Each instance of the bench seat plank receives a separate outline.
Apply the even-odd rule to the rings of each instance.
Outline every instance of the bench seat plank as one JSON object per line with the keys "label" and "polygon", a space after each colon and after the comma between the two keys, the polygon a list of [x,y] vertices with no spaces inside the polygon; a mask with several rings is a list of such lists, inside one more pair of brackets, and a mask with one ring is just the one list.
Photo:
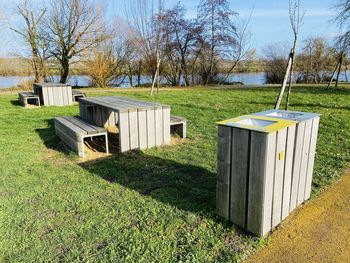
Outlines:
{"label": "bench seat plank", "polygon": [[86,131],[87,134],[95,134],[101,132],[105,132],[105,129],[102,127],[97,126],[89,124],[80,119],[81,118],[69,116],[68,117],[64,117],[66,120],[72,123],[80,128],[85,131]]}

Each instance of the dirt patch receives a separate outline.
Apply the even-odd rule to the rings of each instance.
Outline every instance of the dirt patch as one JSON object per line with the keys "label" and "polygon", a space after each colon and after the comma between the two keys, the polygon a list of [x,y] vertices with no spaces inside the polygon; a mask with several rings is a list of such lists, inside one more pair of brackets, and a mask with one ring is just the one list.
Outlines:
{"label": "dirt patch", "polygon": [[304,206],[297,210],[272,234],[270,243],[246,261],[249,262],[286,262],[349,262],[350,258],[350,172],[341,180],[327,189],[316,198],[308,202]]}

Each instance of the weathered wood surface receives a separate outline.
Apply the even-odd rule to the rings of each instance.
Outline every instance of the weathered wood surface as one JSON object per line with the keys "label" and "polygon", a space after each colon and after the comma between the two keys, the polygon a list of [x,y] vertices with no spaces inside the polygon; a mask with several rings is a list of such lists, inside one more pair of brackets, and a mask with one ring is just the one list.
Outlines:
{"label": "weathered wood surface", "polygon": [[276,141],[276,133],[266,134],[253,131],[251,133],[251,146],[250,163],[252,164],[250,167],[248,201],[248,207],[247,230],[255,234],[262,236],[271,230],[272,205],[273,195],[274,167],[275,163]]}
{"label": "weathered wood surface", "polygon": [[187,136],[187,122],[186,118],[184,118],[179,116],[171,115],[170,118],[170,125],[172,132],[174,132],[178,134],[181,138],[186,138]]}
{"label": "weathered wood surface", "polygon": [[48,106],[61,106],[72,105],[73,103],[72,90],[71,86],[63,84],[55,83],[34,83],[33,86],[34,93],[38,95],[42,104]]}
{"label": "weathered wood surface", "polygon": [[156,144],[156,139],[155,122],[155,116],[154,109],[147,109],[146,113],[147,119],[147,140],[148,148],[154,147]]}
{"label": "weathered wood surface", "polygon": [[318,135],[319,123],[320,118],[318,117],[313,119],[311,136],[310,145],[309,157],[307,171],[306,177],[305,190],[304,201],[308,200],[310,197],[311,193],[312,179],[313,175],[314,163],[316,151],[317,139]]}
{"label": "weathered wood surface", "polygon": [[231,182],[230,189],[231,193],[230,208],[230,220],[242,228],[246,228],[247,220],[247,205],[248,189],[249,169],[250,141],[250,131],[248,130],[233,128],[232,133],[231,154],[232,152],[231,161]]}
{"label": "weathered wood surface", "polygon": [[145,149],[155,146],[159,146],[170,143],[170,108],[169,106],[157,103],[140,101],[124,97],[114,96],[110,97],[103,97],[83,98],[79,100],[80,106],[80,111],[82,119],[97,125],[106,127],[111,126],[117,126],[119,130],[120,151],[123,152],[135,149]]}
{"label": "weathered wood surface", "polygon": [[58,117],[54,119],[55,127],[55,132],[61,139],[64,142],[72,149],[76,151],[80,157],[84,157],[84,138],[96,136],[105,136],[106,147],[106,151],[108,154],[108,139],[106,130],[102,127],[99,127],[86,123],[78,117],[66,116],[68,117]]}
{"label": "weathered wood surface", "polygon": [[273,196],[272,219],[272,223],[271,227],[273,228],[277,226],[281,222],[283,194],[283,188],[285,169],[285,154],[287,138],[287,127],[277,132],[275,159],[275,164],[273,192]]}
{"label": "weathered wood surface", "polygon": [[226,219],[229,220],[230,196],[230,190],[231,180],[230,176],[231,164],[231,128],[224,126],[218,126],[218,145],[217,168],[217,175],[216,198],[216,206],[217,214]]}
{"label": "weathered wood surface", "polygon": [[147,140],[147,114],[146,110],[138,110],[137,115],[138,113],[138,119],[137,117],[138,123],[138,127],[139,141],[139,145],[140,149],[147,149],[148,145]]}
{"label": "weathered wood surface", "polygon": [[286,218],[289,214],[290,197],[291,193],[292,177],[293,164],[294,154],[294,148],[295,136],[296,126],[290,126],[289,128],[288,126],[287,138],[285,156],[285,169],[283,184],[282,211],[281,218],[282,220]]}
{"label": "weathered wood surface", "polygon": [[297,202],[297,206],[303,203],[304,202],[305,192],[305,185],[306,181],[307,167],[309,159],[310,141],[311,137],[312,119],[305,121],[305,129],[303,141],[302,154],[300,168],[299,180],[298,189]]}
{"label": "weathered wood surface", "polygon": [[[86,96],[86,94],[80,91],[73,89],[72,90],[72,98],[73,102],[78,102],[81,98],[85,98]],[[66,94],[67,96],[67,93]]]}
{"label": "weathered wood surface", "polygon": [[129,119],[128,112],[119,112],[118,118],[119,120],[119,139],[120,151],[123,152],[129,151],[131,149],[130,146],[129,123]]}
{"label": "weathered wood surface", "polygon": [[297,205],[297,199],[299,182],[300,172],[301,161],[302,157],[303,141],[305,130],[305,122],[302,122],[297,125],[296,130],[295,146],[294,153],[293,169],[292,176],[291,196],[290,199],[290,207],[289,209],[291,213],[296,207]]}
{"label": "weathered wood surface", "polygon": [[28,101],[28,100],[32,100],[36,101],[36,105],[40,106],[40,100],[39,96],[35,94],[32,92],[20,92],[18,93],[19,97],[20,104],[24,106],[25,107],[29,104]]}

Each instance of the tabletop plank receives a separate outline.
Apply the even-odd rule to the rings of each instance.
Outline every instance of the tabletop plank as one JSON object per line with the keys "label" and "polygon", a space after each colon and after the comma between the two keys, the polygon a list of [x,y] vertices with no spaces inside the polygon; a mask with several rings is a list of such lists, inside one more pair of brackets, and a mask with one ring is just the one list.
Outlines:
{"label": "tabletop plank", "polygon": [[167,105],[151,102],[147,102],[133,99],[120,96],[101,96],[103,97],[84,98],[80,99],[80,101],[92,104],[99,106],[105,107],[112,110],[119,111],[131,110],[161,108],[166,108],[170,107]]}

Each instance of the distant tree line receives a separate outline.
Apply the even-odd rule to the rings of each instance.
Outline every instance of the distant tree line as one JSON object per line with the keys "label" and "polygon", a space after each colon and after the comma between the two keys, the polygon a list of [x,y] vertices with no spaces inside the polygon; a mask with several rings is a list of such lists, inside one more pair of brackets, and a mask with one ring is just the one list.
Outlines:
{"label": "distant tree line", "polygon": [[[193,18],[188,18],[185,7],[179,1],[173,8],[165,9],[162,0],[155,5],[146,0],[129,0],[125,13],[126,18],[112,23],[106,19],[104,7],[91,0],[59,0],[51,1],[45,6],[34,5],[30,0],[23,0],[16,7],[17,13],[21,18],[21,23],[11,27],[23,40],[27,49],[26,57],[29,58],[36,82],[49,81],[54,67],[59,70],[60,82],[65,83],[73,68],[79,67],[81,73],[88,75],[93,85],[103,87],[128,82],[132,87],[141,86],[142,78],[147,77],[154,88],[162,83],[174,86],[182,85],[187,86],[217,84],[227,84],[231,74],[243,68],[248,68],[254,64],[255,50],[251,47],[250,34],[248,29],[249,19],[245,21],[239,18],[238,14],[231,8],[228,0],[199,0],[197,15]],[[337,7],[339,11],[336,21],[346,31],[338,39],[336,45],[331,45],[323,38],[315,37],[304,40],[296,56],[293,75],[296,82],[317,83],[328,81],[340,56],[343,66],[347,64],[346,55],[348,51],[350,35],[349,22],[349,0],[340,0]],[[288,51],[281,44],[271,44],[264,49],[263,69],[266,77],[266,83],[281,83],[285,75]]]}
{"label": "distant tree line", "polygon": [[[323,37],[312,37],[302,41],[300,52],[295,56],[294,81],[297,83],[321,83],[328,82],[331,77],[333,69],[337,62],[338,55],[338,51],[335,46],[330,45]],[[284,77],[288,56],[287,58],[288,51],[284,49],[286,45],[282,43],[276,43],[267,46],[264,50],[265,57],[264,66],[266,83],[281,83]],[[343,70],[347,70],[345,66]]]}
{"label": "distant tree line", "polygon": [[147,0],[135,0],[129,1],[129,7],[126,13],[127,20],[112,24],[104,19],[103,8],[99,8],[88,0],[56,0],[45,6],[38,8],[28,0],[23,0],[17,7],[17,13],[22,17],[22,24],[12,28],[25,42],[28,49],[36,81],[46,81],[49,76],[49,69],[53,64],[58,65],[60,72],[60,82],[66,82],[72,64],[78,63],[83,70],[91,79],[94,85],[100,86],[117,85],[124,81],[128,80],[131,86],[140,86],[142,76],[150,76],[152,83],[162,78],[162,82],[175,86],[182,84],[188,86],[201,84],[224,83],[240,62],[248,59],[253,52],[249,45],[249,34],[246,23],[238,18],[238,14],[231,9],[227,0],[200,0],[197,17],[192,19],[187,18],[185,7],[179,2],[171,9],[163,9],[164,4],[160,0],[157,6],[151,6]]}

